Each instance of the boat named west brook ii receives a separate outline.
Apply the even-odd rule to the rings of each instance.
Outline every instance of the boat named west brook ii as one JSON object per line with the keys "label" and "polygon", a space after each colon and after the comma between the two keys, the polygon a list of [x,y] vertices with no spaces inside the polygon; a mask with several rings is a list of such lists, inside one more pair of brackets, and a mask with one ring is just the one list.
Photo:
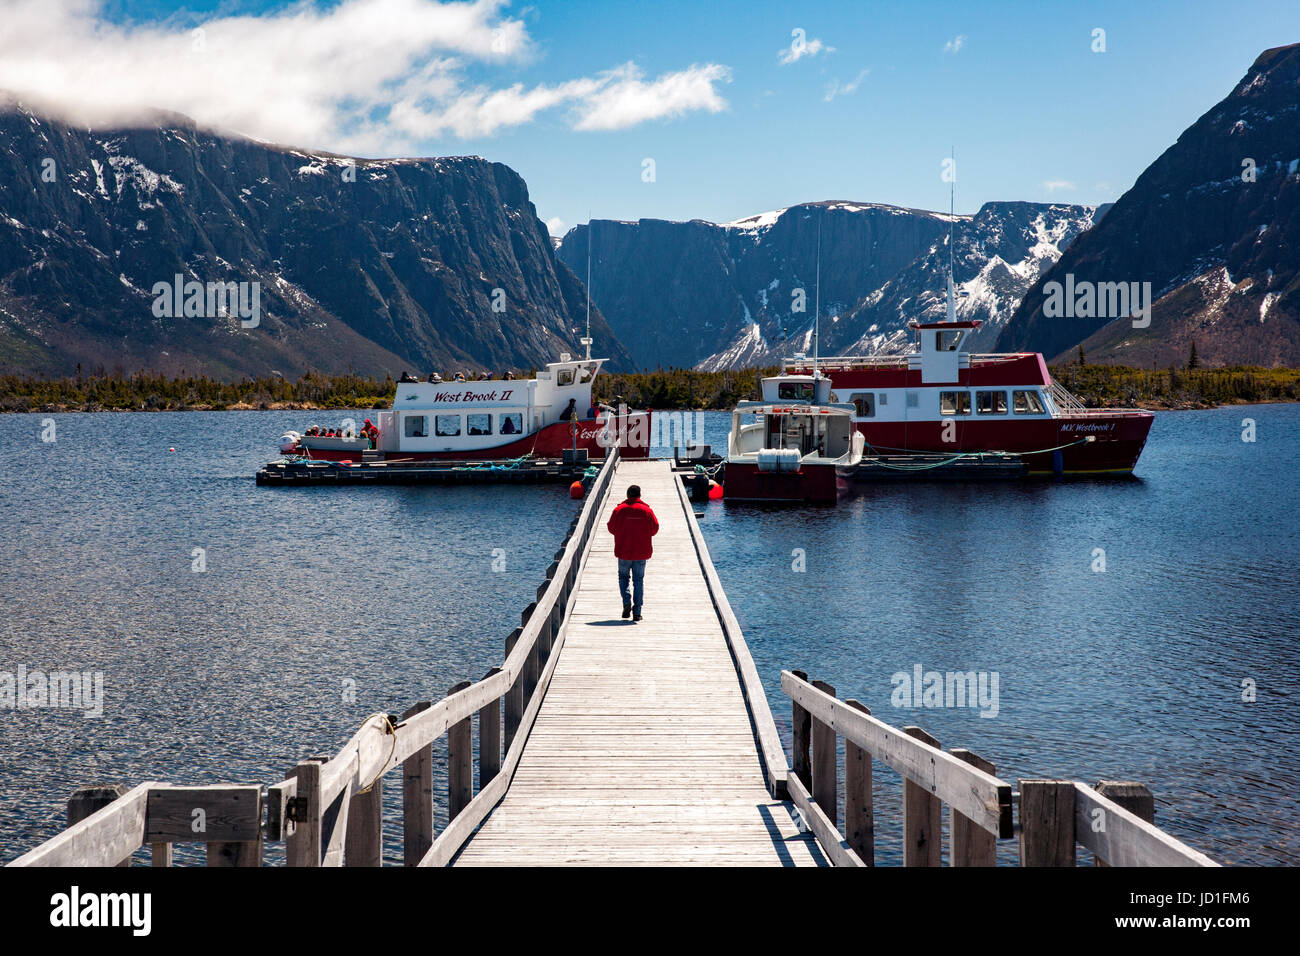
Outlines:
{"label": "boat named west brook ii", "polygon": [[624,457],[647,457],[650,437],[649,413],[592,406],[592,387],[605,359],[573,359],[566,353],[532,378],[442,382],[403,381],[397,384],[391,410],[373,412],[372,421],[378,432],[373,450],[365,435],[323,436],[288,432],[280,438],[282,454],[337,461],[505,460],[528,456],[541,459],[559,459],[567,449],[585,449],[589,458],[604,458],[608,447],[617,446]]}

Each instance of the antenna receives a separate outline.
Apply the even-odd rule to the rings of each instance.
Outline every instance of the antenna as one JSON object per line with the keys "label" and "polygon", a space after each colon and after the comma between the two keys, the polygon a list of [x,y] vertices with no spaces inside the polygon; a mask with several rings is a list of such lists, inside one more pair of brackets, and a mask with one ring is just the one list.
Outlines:
{"label": "antenna", "polygon": [[954,276],[954,235],[955,213],[955,147],[950,147],[952,162],[951,166],[952,174],[950,181],[950,225],[949,248],[949,270],[947,280],[947,306],[946,319],[950,322],[956,322]]}
{"label": "antenna", "polygon": [[819,206],[818,215],[818,227],[816,265],[815,300],[815,317],[813,341],[814,351],[813,371],[815,380],[818,376],[819,341],[820,257],[822,214],[822,210]]}
{"label": "antenna", "polygon": [[588,230],[587,258],[586,307],[586,332],[580,343],[586,347],[586,358],[590,360],[592,339],[590,333],[591,275],[591,253],[594,224],[589,209]]}

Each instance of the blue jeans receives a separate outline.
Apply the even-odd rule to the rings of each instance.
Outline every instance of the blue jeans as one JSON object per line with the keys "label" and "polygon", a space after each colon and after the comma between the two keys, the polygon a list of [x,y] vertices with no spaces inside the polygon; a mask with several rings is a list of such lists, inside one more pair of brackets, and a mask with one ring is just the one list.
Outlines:
{"label": "blue jeans", "polygon": [[[618,559],[618,572],[620,591],[624,607],[631,605],[633,609],[633,613],[639,615],[643,605],[643,588],[646,560],[632,560]],[[632,591],[632,597],[629,597],[629,577],[633,586]]]}

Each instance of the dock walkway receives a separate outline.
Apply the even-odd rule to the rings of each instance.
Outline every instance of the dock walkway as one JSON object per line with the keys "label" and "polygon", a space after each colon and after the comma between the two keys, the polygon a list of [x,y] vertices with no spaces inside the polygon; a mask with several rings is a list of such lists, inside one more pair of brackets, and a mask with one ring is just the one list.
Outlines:
{"label": "dock walkway", "polygon": [[[752,718],[704,573],[669,461],[619,461],[563,634],[563,648],[506,796],[460,852],[455,865],[646,864],[820,865],[825,862],[811,834],[800,834],[792,818],[792,804],[771,798],[767,791]],[[646,575],[644,619],[638,623],[622,620],[613,539],[603,527],[628,485],[636,483],[661,522]]]}

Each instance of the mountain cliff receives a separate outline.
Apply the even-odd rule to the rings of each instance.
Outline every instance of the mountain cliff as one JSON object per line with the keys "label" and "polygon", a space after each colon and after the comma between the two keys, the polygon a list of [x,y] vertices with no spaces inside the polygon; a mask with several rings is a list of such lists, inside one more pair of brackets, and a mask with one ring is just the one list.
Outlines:
{"label": "mountain cliff", "polygon": [[[1186,363],[1193,341],[1204,364],[1300,365],[1300,44],[1263,52],[1231,93],[1184,132],[1137,180],[1095,229],[1082,236],[1027,294],[998,341],[1002,350],[1039,350],[1049,356],[1071,356],[1081,343],[1089,360],[1150,367]],[[1051,300],[1054,282],[1065,288],[1067,281],[1080,290],[1102,283],[1149,283],[1152,303],[1147,327],[1135,328],[1132,317],[1121,315],[1063,317]]]}
{"label": "mountain cliff", "polygon": [[[77,368],[203,372],[214,377],[307,371],[368,373],[536,366],[578,349],[586,294],[580,281],[557,257],[520,176],[505,166],[478,158],[363,160],[283,148],[199,129],[185,117],[164,113],[135,128],[91,130],[68,127],[10,99],[0,101],[0,371],[66,374]],[[259,313],[255,321],[232,309],[172,309],[182,298],[159,295],[179,275],[184,283],[257,283]],[[618,367],[630,367],[630,357],[594,309],[591,325],[598,351]]]}
{"label": "mountain cliff", "polygon": [[988,323],[981,336],[991,343],[1029,285],[1096,216],[1094,207],[1021,203],[988,203],[974,216],[957,216],[872,203],[830,201],[804,204],[731,222],[598,221],[568,231],[560,247],[560,256],[578,275],[585,275],[589,235],[592,255],[592,296],[641,367],[680,366],[721,369],[772,363],[796,351],[811,351],[812,324],[817,302],[818,247],[820,242],[821,353],[826,354],[901,348],[907,341],[906,322],[942,311],[950,223],[955,230],[955,273],[963,292],[961,315]]}

